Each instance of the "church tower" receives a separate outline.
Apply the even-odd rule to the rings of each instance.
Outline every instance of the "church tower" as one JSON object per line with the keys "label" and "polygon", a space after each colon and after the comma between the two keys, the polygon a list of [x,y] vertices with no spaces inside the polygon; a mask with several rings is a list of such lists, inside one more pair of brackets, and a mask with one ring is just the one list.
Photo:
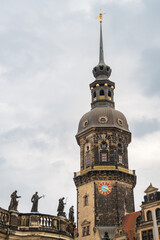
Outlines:
{"label": "church tower", "polygon": [[105,64],[103,50],[102,27],[102,13],[100,13],[100,43],[99,62],[97,66],[93,68],[93,73],[95,80],[90,84],[91,96],[91,109],[88,113],[84,114],[79,123],[78,132],[76,136],[77,142],[80,147],[80,171],[75,173],[74,180],[77,190],[77,215],[78,239],[90,240],[97,239],[97,232],[101,238],[107,239],[107,236],[114,232],[115,227],[121,225],[126,213],[130,213],[134,211],[134,202],[133,189],[136,183],[136,178],[135,171],[129,170],[128,163],[128,146],[131,141],[131,136],[125,116],[119,111],[115,110],[114,95],[115,83],[109,80],[111,73],[111,68]]}

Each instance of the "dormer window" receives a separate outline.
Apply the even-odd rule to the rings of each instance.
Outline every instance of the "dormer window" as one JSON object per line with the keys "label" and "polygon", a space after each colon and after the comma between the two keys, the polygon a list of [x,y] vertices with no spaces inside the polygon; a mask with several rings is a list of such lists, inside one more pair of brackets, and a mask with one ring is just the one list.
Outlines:
{"label": "dormer window", "polygon": [[152,221],[152,215],[151,211],[147,211],[147,219],[148,221]]}

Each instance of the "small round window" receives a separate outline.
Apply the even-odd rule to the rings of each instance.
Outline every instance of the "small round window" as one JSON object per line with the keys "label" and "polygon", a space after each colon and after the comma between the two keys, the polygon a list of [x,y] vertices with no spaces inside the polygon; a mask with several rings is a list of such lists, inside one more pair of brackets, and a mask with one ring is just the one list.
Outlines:
{"label": "small round window", "polygon": [[119,118],[117,119],[117,123],[121,126],[123,126],[123,120]]}
{"label": "small round window", "polygon": [[87,127],[88,123],[88,120],[86,120],[83,122],[83,126],[84,128]]}
{"label": "small round window", "polygon": [[99,121],[98,119],[99,123],[100,123],[104,124],[108,122],[108,117],[106,116],[103,116],[99,117]]}

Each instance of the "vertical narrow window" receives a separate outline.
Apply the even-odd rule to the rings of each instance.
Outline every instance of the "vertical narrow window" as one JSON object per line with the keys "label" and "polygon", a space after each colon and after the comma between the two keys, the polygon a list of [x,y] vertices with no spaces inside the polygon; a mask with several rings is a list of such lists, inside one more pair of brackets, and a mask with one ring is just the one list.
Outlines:
{"label": "vertical narrow window", "polygon": [[147,234],[148,236],[147,231],[143,231],[142,234],[142,240],[148,240]]}
{"label": "vertical narrow window", "polygon": [[118,143],[118,153],[121,154],[123,153],[123,148],[121,143]]}
{"label": "vertical narrow window", "polygon": [[87,169],[90,165],[90,155],[89,146],[87,146],[86,155],[86,167]]}
{"label": "vertical narrow window", "polygon": [[87,235],[90,235],[90,226],[87,226]]}
{"label": "vertical narrow window", "polygon": [[88,195],[84,196],[84,206],[88,206],[88,196],[86,196]]}
{"label": "vertical narrow window", "polygon": [[148,229],[148,238],[149,240],[153,240],[153,233],[151,228],[149,231]]}
{"label": "vertical narrow window", "polygon": [[100,96],[103,96],[104,94],[104,90],[100,90]]}
{"label": "vertical narrow window", "polygon": [[142,234],[142,240],[153,240],[153,234],[152,229],[148,229],[150,230],[143,231]]}
{"label": "vertical narrow window", "polygon": [[90,235],[90,226],[84,226],[82,229],[82,236],[86,236]]}
{"label": "vertical narrow window", "polygon": [[160,208],[157,208],[156,211],[156,218],[160,218]]}
{"label": "vertical narrow window", "polygon": [[95,102],[96,98],[96,92],[94,92],[93,95],[93,99]]}
{"label": "vertical narrow window", "polygon": [[123,156],[119,155],[119,163],[122,164],[122,157]]}
{"label": "vertical narrow window", "polygon": [[101,161],[103,162],[107,162],[107,153],[101,153]]}
{"label": "vertical narrow window", "polygon": [[82,230],[82,236],[86,236],[86,227],[83,227]]}
{"label": "vertical narrow window", "polygon": [[111,91],[108,91],[108,99],[111,100]]}
{"label": "vertical narrow window", "polygon": [[104,90],[100,90],[99,96],[100,94],[100,99],[105,99]]}
{"label": "vertical narrow window", "polygon": [[158,229],[159,238],[160,240],[160,226]]}

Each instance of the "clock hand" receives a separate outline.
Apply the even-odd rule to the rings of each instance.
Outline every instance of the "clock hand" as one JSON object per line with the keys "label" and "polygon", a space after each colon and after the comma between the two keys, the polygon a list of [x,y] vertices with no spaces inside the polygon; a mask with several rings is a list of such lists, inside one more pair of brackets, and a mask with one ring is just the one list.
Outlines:
{"label": "clock hand", "polygon": [[103,188],[107,190],[109,188],[104,187]]}

